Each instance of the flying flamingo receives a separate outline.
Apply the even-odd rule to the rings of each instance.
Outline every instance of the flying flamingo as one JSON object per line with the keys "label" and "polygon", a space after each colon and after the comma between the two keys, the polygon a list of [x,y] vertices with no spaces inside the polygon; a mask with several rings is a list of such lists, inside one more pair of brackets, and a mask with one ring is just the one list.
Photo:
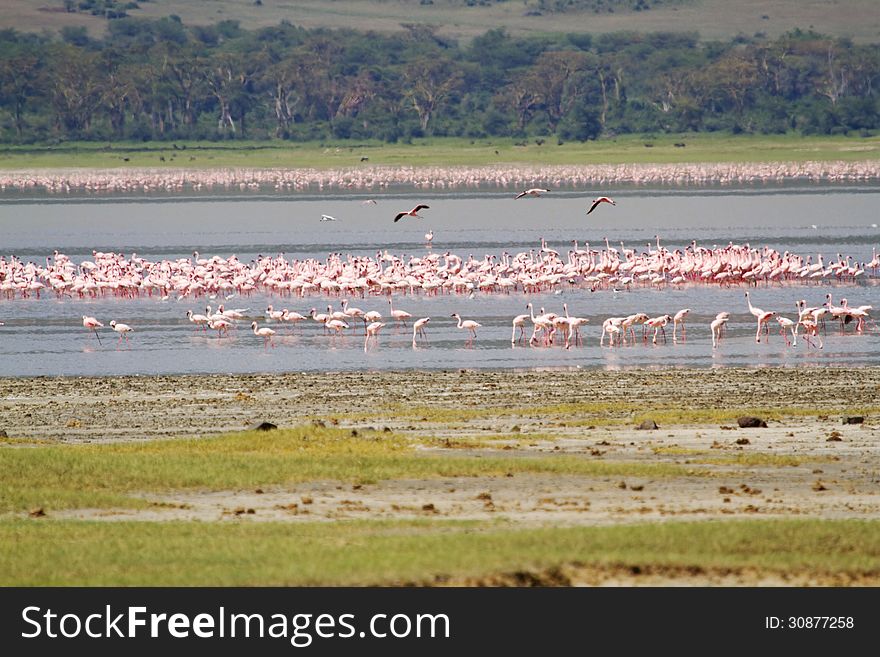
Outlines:
{"label": "flying flamingo", "polygon": [[98,336],[97,328],[105,326],[95,318],[90,316],[82,315],[82,323],[83,327],[92,330],[95,334],[100,344],[101,342],[99,334]]}
{"label": "flying flamingo", "polygon": [[393,307],[393,302],[391,298],[389,298],[390,314],[392,318],[400,322],[402,322],[405,327],[407,326],[406,320],[412,317],[411,313],[401,310],[395,310]]}
{"label": "flying flamingo", "polygon": [[251,325],[253,332],[256,336],[264,338],[264,347],[270,344],[274,347],[272,340],[273,336],[277,333],[273,329],[267,328],[269,327],[258,328],[258,323],[254,320]]}
{"label": "flying flamingo", "polygon": [[427,340],[426,332],[424,328],[430,321],[430,317],[425,317],[419,319],[414,322],[413,327],[413,339],[412,344],[414,349],[417,345],[416,342],[417,336],[420,336]]}
{"label": "flying flamingo", "polygon": [[477,337],[476,333],[476,329],[482,326],[482,325],[473,320],[463,320],[458,313],[453,313],[450,317],[456,318],[458,322],[457,328],[469,330],[472,334],[472,339],[475,339]]}
{"label": "flying flamingo", "polygon": [[602,203],[609,203],[612,205],[616,205],[615,201],[608,197],[604,196],[601,196],[593,200],[591,207],[586,213],[588,215],[594,210],[595,210],[598,205]]}
{"label": "flying flamingo", "polygon": [[681,323],[682,329],[682,340],[685,341],[686,339],[686,334],[685,321],[686,317],[690,311],[690,308],[679,310],[674,316],[673,319],[674,326],[673,331],[673,340],[674,344],[677,340],[676,333],[677,326]]}
{"label": "flying flamingo", "polygon": [[531,188],[523,191],[514,197],[514,200],[527,196],[540,197],[544,193],[548,193],[552,190],[541,188]]}
{"label": "flying flamingo", "polygon": [[115,332],[116,331],[119,335],[119,339],[117,344],[122,341],[123,337],[128,341],[128,333],[133,331],[132,327],[126,324],[121,323],[117,323],[115,320],[111,320],[109,324]]}
{"label": "flying flamingo", "polygon": [[429,209],[429,206],[424,204],[418,204],[412,209],[408,211],[403,211],[398,213],[394,218],[394,222],[398,222],[402,218],[406,216],[422,218],[418,213],[419,210],[424,209]]}
{"label": "flying flamingo", "polygon": [[379,322],[371,322],[365,329],[365,334],[364,351],[366,352],[368,348],[368,343],[372,338],[378,344],[378,333],[386,324]]}

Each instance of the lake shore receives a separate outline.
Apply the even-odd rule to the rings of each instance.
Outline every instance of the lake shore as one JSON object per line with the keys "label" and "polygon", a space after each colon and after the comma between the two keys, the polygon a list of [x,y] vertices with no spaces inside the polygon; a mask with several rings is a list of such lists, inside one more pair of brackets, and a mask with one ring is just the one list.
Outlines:
{"label": "lake shore", "polygon": [[[869,522],[880,515],[876,478],[880,368],[713,369],[709,370],[414,371],[289,374],[0,378],[0,426],[10,438],[0,439],[11,473],[28,466],[43,486],[12,493],[0,530],[15,529],[18,523],[49,523],[48,532],[79,532],[98,541],[106,533],[139,536],[156,530],[196,532],[192,549],[199,550],[201,532],[236,533],[243,523],[258,531],[277,532],[283,526],[341,536],[355,527],[381,527],[394,534],[398,523],[415,523],[427,535],[445,535],[476,522],[483,532],[619,530],[638,533],[648,524],[674,532],[682,521],[698,533],[704,521],[762,521],[769,532],[784,531],[785,522]],[[805,556],[792,556],[793,565],[768,567],[741,560],[716,568],[712,558],[695,555],[682,567],[659,551],[648,567],[642,554],[612,563],[576,551],[544,569],[537,560],[524,570],[519,557],[482,569],[432,566],[410,575],[396,569],[361,574],[350,582],[480,585],[522,585],[518,572],[546,585],[877,585],[877,571],[868,566],[804,565]],[[75,496],[89,492],[126,494],[128,502],[75,503]],[[136,566],[101,582],[154,582]],[[171,474],[180,462],[195,464],[207,483],[193,485],[190,474]],[[767,421],[767,428],[739,428],[737,416],[755,414]],[[270,458],[272,468],[239,481],[238,473]],[[273,583],[275,575],[245,573],[237,583]],[[238,433],[262,421],[278,424],[279,431]],[[167,483],[142,484],[145,466]],[[292,442],[288,427],[298,427],[306,443]],[[845,424],[842,417],[862,413],[863,423]],[[334,463],[348,463],[346,453],[356,460],[333,476]],[[657,430],[638,429],[638,422],[656,420]],[[310,574],[310,583],[337,581]],[[66,582],[86,582],[78,571]],[[165,577],[161,585],[189,581]],[[146,450],[155,455],[146,462],[138,455]],[[735,533],[738,523],[721,523]]]}

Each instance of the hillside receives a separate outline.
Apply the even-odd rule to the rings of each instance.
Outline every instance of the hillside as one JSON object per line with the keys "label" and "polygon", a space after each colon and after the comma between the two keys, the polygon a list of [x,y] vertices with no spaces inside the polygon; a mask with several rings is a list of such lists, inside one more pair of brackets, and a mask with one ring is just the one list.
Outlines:
{"label": "hillside", "polygon": [[567,2],[548,0],[295,0],[246,0],[142,0],[138,2],[95,0],[22,0],[7,4],[0,16],[0,27],[27,31],[58,30],[66,26],[85,26],[94,37],[105,33],[108,19],[90,13],[108,5],[116,10],[136,4],[137,8],[124,9],[128,15],[152,18],[177,15],[187,24],[209,24],[224,20],[239,21],[247,29],[276,25],[282,20],[306,27],[355,27],[386,32],[400,31],[402,23],[423,23],[436,25],[443,36],[467,40],[492,28],[504,27],[514,35],[580,32],[603,33],[625,30],[646,31],[698,31],[703,39],[727,39],[742,34],[762,33],[772,38],[798,27],[836,36],[844,36],[863,43],[880,41],[880,17],[876,0],[652,0],[574,0]]}

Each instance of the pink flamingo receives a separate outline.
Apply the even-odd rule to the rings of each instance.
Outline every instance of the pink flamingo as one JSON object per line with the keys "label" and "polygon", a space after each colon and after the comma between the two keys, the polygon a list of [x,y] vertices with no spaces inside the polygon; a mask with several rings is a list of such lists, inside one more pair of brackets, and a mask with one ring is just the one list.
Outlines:
{"label": "pink flamingo", "polygon": [[456,318],[458,322],[457,328],[461,329],[465,329],[470,331],[472,335],[472,339],[477,338],[476,329],[482,326],[482,325],[473,320],[463,320],[458,313],[453,313],[450,317]]}
{"label": "pink flamingo", "polygon": [[101,342],[99,334],[98,336],[97,328],[105,326],[95,318],[90,316],[82,315],[82,326],[93,331],[100,344]]}
{"label": "pink flamingo", "polygon": [[521,314],[513,318],[512,323],[512,330],[511,343],[516,344],[516,333],[518,328],[520,331],[520,339],[524,341],[525,335],[525,331],[524,327],[526,322],[531,316],[527,314]]}
{"label": "pink flamingo", "polygon": [[386,324],[379,322],[371,322],[365,329],[365,334],[364,351],[367,352],[369,340],[373,339],[377,345],[378,343],[378,333]]}
{"label": "pink flamingo", "polygon": [[552,190],[541,188],[531,188],[523,191],[518,194],[513,198],[516,200],[526,196],[539,197],[544,193],[548,193]]}
{"label": "pink flamingo", "polygon": [[[787,318],[781,316],[777,316],[776,319],[780,326],[780,333],[786,341],[787,346],[796,346],[796,341],[797,335],[795,331],[795,322]],[[788,339],[787,333],[789,330],[792,334],[793,342]]]}
{"label": "pink flamingo", "polygon": [[728,320],[729,322],[729,314],[722,312],[717,315],[715,319],[711,322],[710,326],[712,333],[712,346],[714,350],[721,338],[722,329]]}
{"label": "pink flamingo", "polygon": [[681,324],[682,328],[682,340],[686,341],[686,335],[685,320],[690,310],[689,308],[678,311],[673,317],[673,342],[677,342],[676,333],[677,325]]}
{"label": "pink flamingo", "polygon": [[588,215],[598,207],[602,203],[609,203],[612,205],[616,205],[615,201],[608,197],[604,196],[601,196],[593,200],[591,207],[586,213]]}
{"label": "pink flamingo", "polygon": [[429,209],[429,206],[425,204],[418,204],[412,209],[408,211],[403,211],[398,213],[394,218],[394,222],[398,222],[402,218],[406,216],[422,218],[418,213],[419,210],[424,209]]}
{"label": "pink flamingo", "polygon": [[251,325],[253,333],[257,336],[264,338],[264,347],[270,344],[274,347],[274,343],[272,341],[273,336],[276,334],[276,331],[267,327],[258,328],[258,323],[254,320]]}
{"label": "pink flamingo", "polygon": [[658,332],[662,332],[664,339],[664,343],[666,343],[665,327],[668,322],[672,321],[672,317],[668,315],[659,316],[654,318],[650,318],[644,322],[644,325],[654,329],[654,333],[652,343],[657,344],[657,336]]}
{"label": "pink flamingo", "polygon": [[430,317],[426,317],[418,319],[414,322],[413,327],[413,337],[412,344],[415,349],[416,345],[417,336],[421,336],[423,339],[427,340],[426,332],[424,327],[430,322]]}
{"label": "pink flamingo", "polygon": [[206,315],[198,314],[194,314],[192,310],[187,310],[187,316],[189,321],[197,326],[202,326],[203,331],[207,331],[207,326],[209,319]]}
{"label": "pink flamingo", "polygon": [[411,313],[401,310],[395,310],[393,307],[393,302],[391,298],[389,298],[390,314],[392,318],[398,321],[403,323],[404,327],[408,326],[407,325],[406,320],[412,317]]}

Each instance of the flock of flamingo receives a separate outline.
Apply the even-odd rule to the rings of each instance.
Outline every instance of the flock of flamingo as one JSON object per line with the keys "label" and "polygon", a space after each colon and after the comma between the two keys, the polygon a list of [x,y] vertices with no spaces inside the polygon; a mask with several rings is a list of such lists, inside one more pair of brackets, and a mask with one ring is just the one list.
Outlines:
{"label": "flock of flamingo", "polygon": [[[809,347],[822,349],[824,345],[819,329],[826,317],[839,321],[842,334],[847,324],[855,321],[854,333],[863,333],[868,322],[874,323],[870,315],[871,305],[849,306],[846,298],[841,299],[840,305],[834,305],[830,292],[821,306],[808,306],[805,300],[796,301],[796,318],[792,319],[755,307],[747,290],[745,296],[748,309],[757,321],[756,342],[769,339],[771,321],[775,320],[787,345],[796,347],[800,329]],[[326,314],[313,307],[306,316],[286,308],[278,310],[269,304],[263,316],[264,321],[295,326],[301,322],[311,321],[322,326],[324,333],[334,337],[342,335],[345,330],[357,328],[357,322],[363,322],[364,352],[377,343],[380,330],[387,325],[381,313],[375,310],[365,311],[351,305],[343,298],[338,311],[329,303]],[[562,344],[566,349],[582,344],[580,329],[591,321],[587,318],[570,316],[567,303],[562,304],[564,315],[548,312],[543,307],[536,316],[532,303],[527,303],[528,314],[520,314],[512,319],[511,345],[526,341],[526,327],[530,322],[533,329],[527,343],[531,346]],[[672,341],[677,344],[679,328],[682,342],[687,340],[686,323],[691,309],[685,308],[672,315],[666,314],[653,317],[641,312],[625,316],[609,317],[603,321],[599,345],[604,346],[607,335],[609,347],[641,341],[647,343],[649,333],[653,330],[652,344],[658,344],[658,334],[667,342],[666,327],[672,322]],[[251,319],[249,308],[225,309],[221,303],[215,313],[209,304],[203,315],[187,310],[187,320],[203,331],[216,330],[219,338],[229,334],[239,320]],[[717,314],[710,325],[713,350],[717,348],[731,313],[724,311]],[[427,341],[427,326],[432,317],[421,317],[412,322],[412,346],[416,349],[421,341]],[[450,316],[457,320],[457,328],[468,332],[468,346],[476,339],[481,324],[454,313]],[[412,314],[393,306],[393,299],[389,298],[388,319],[408,329]],[[278,332],[268,326],[260,327],[258,321],[250,321],[253,335],[263,339],[264,346],[274,346],[273,339]],[[82,315],[82,325],[100,339],[98,330],[105,325],[94,317]],[[118,334],[120,344],[133,330],[130,325],[114,321],[109,322],[110,328]],[[641,327],[641,336],[636,336],[636,327]]]}
{"label": "flock of flamingo", "polygon": [[876,161],[853,162],[828,161],[816,162],[617,164],[528,166],[520,165],[453,167],[362,166],[337,169],[257,169],[251,168],[201,169],[138,168],[97,170],[13,171],[0,174],[0,191],[65,193],[127,193],[239,191],[243,192],[264,191],[380,190],[400,186],[428,189],[497,188],[520,187],[534,180],[543,180],[560,187],[593,187],[610,184],[659,185],[733,185],[779,183],[791,181],[828,182],[864,182],[880,178],[880,164]]}

